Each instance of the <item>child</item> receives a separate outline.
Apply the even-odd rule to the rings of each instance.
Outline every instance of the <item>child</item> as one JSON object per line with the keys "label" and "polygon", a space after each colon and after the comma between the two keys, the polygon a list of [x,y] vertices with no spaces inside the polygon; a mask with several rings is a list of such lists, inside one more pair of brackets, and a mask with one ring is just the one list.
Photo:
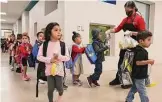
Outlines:
{"label": "child", "polygon": [[18,52],[19,52],[18,49],[18,48],[20,45],[22,41],[22,34],[18,34],[17,36],[17,40],[14,46],[15,54],[14,59],[15,57],[15,62],[17,67],[16,71],[17,73],[21,73],[21,68],[22,70],[21,66],[20,61],[20,56]]}
{"label": "child", "polygon": [[135,49],[134,64],[133,63],[132,74],[133,85],[132,88],[130,90],[126,99],[126,102],[132,102],[134,98],[135,93],[138,92],[141,100],[141,102],[149,102],[149,98],[148,98],[146,90],[145,81],[148,77],[148,66],[149,64],[153,65],[154,64],[154,60],[148,59],[148,52],[144,49],[147,48],[151,45],[151,43],[152,33],[148,31],[144,31],[140,32],[137,36],[137,40],[139,43],[139,44]]}
{"label": "child", "polygon": [[[8,44],[9,50],[9,55],[10,55],[9,59],[9,63],[10,65],[13,64],[13,57],[14,55],[13,48],[15,41],[15,35],[13,34],[10,35],[10,40]],[[11,67],[11,70],[13,70],[13,67]]]}
{"label": "child", "polygon": [[92,31],[93,41],[92,45],[97,56],[97,59],[95,63],[95,69],[93,74],[88,77],[87,78],[89,86],[92,87],[92,83],[93,84],[96,86],[100,86],[100,84],[96,81],[98,81],[102,72],[102,62],[105,60],[104,55],[104,50],[105,52],[108,48],[108,46],[104,45],[104,44],[101,40],[102,35],[101,34],[100,30],[95,29],[93,30]]}
{"label": "child", "polygon": [[[66,85],[66,68],[65,65],[64,66],[63,88],[64,88],[64,90],[67,90],[68,86]],[[60,40],[60,42],[65,43],[63,42],[63,37],[61,33],[61,38],[59,40]],[[68,51],[68,49],[66,51]],[[65,64],[65,63],[64,64]]]}
{"label": "child", "polygon": [[[63,67],[63,61],[68,61],[70,57],[61,55],[61,46],[59,39],[60,41],[61,33],[61,29],[58,23],[49,23],[46,28],[45,33],[45,43],[41,45],[38,54],[37,59],[40,61],[45,63],[46,67],[46,68],[45,72],[47,77],[48,91],[48,96],[49,102],[53,102],[53,93],[56,88],[59,94],[57,101],[57,102],[61,102],[62,97],[63,93],[63,78],[64,74]],[[43,46],[46,42],[48,43],[46,56],[47,57],[43,56]],[[53,69],[53,64],[54,66],[55,72]]]}
{"label": "child", "polygon": [[29,55],[30,55],[32,47],[30,43],[29,42],[29,36],[25,34],[23,34],[22,37],[22,44],[19,46],[18,50],[20,51],[21,61],[23,67],[22,78],[24,81],[29,81],[30,79],[28,75],[26,74],[27,72],[27,60]]}
{"label": "child", "polygon": [[73,79],[73,83],[74,85],[78,85],[81,86],[82,84],[82,83],[79,78],[82,73],[83,75],[83,69],[82,58],[81,54],[83,54],[85,50],[85,47],[81,47],[81,45],[80,45],[82,41],[81,39],[81,35],[79,33],[73,32],[73,34],[72,39],[74,43],[72,47],[72,52],[71,57],[72,55],[72,60],[74,63],[74,68],[71,69]]}
{"label": "child", "polygon": [[[34,60],[36,64],[35,63],[35,68],[38,68],[38,65],[39,61],[37,60],[37,56],[39,49],[39,48],[42,44],[44,41],[44,33],[42,32],[38,32],[37,35],[37,40],[36,40],[32,50],[32,54],[34,58]],[[45,81],[43,79],[39,79],[39,81],[41,84],[45,84]]]}

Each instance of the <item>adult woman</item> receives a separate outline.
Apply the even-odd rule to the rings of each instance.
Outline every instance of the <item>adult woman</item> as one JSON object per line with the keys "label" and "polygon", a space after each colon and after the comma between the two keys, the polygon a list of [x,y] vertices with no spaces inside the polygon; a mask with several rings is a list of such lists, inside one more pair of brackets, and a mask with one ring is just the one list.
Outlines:
{"label": "adult woman", "polygon": [[[137,14],[138,10],[134,2],[132,1],[128,1],[128,3],[127,1],[125,5],[124,5],[127,17],[123,19],[123,20],[117,28],[111,29],[107,31],[106,30],[106,34],[115,33],[119,32],[122,28],[124,32],[129,31],[131,31],[130,34],[132,38],[136,40],[136,35],[137,35],[139,31],[141,31],[145,30],[145,24],[144,20],[140,14],[139,16],[138,12]],[[121,50],[120,52],[120,56],[118,64],[118,71],[120,70],[120,66],[123,60],[125,52],[125,50]],[[109,83],[109,85],[119,85],[120,83],[118,73],[117,71],[116,78],[114,80]]]}

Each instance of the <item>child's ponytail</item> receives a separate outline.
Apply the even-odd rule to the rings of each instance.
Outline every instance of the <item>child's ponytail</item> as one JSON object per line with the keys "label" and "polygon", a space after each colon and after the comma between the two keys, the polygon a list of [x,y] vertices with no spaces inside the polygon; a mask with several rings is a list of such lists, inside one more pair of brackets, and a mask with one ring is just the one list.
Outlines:
{"label": "child's ponytail", "polygon": [[72,39],[75,43],[75,39],[80,36],[80,34],[74,31],[72,32],[73,34]]}

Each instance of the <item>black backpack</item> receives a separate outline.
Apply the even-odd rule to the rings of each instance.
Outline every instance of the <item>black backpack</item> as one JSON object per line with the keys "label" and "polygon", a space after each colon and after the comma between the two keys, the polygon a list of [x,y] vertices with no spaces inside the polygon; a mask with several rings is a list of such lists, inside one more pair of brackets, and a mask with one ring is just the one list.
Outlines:
{"label": "black backpack", "polygon": [[[39,89],[38,91],[39,79],[45,80],[43,81],[47,81],[47,76],[45,74],[45,63],[43,62],[39,62],[37,72],[37,77],[36,90],[36,97],[38,97]],[[46,57],[46,54],[48,45],[48,41],[45,41],[43,44],[43,56]],[[65,43],[61,41],[60,40],[61,54],[61,55],[65,55]]]}

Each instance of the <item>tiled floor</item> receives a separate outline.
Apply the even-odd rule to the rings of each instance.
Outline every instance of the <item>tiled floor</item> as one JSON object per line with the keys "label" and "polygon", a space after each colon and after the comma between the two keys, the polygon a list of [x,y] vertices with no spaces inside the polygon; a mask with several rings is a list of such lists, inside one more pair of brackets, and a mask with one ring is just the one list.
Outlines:
{"label": "tiled floor", "polygon": [[[36,70],[32,69],[29,69],[29,75],[31,76],[32,80],[28,82],[22,81],[20,78],[20,74],[15,73],[10,71],[8,63],[8,58],[7,54],[2,54],[1,57],[1,102],[48,102],[47,97],[47,85],[40,85],[39,90],[40,88],[39,97],[40,98],[36,98],[35,96],[36,76]],[[122,89],[118,86],[114,87],[110,87],[108,84],[113,78],[115,74],[115,71],[110,71],[106,72],[103,72],[100,82],[101,83],[101,87],[95,88],[88,88],[88,86],[86,80],[87,75],[83,75],[81,78],[85,84],[81,87],[72,86],[70,81],[71,77],[69,75],[67,82],[69,86],[68,90],[65,91],[63,99],[63,102],[124,102],[126,96],[129,90],[124,90]],[[152,71],[151,77],[156,83],[157,81],[157,86],[150,88],[148,88],[148,94],[150,98],[150,102],[162,102],[162,65],[154,65]],[[138,94],[136,94],[134,102],[140,102]],[[55,96],[57,95],[55,91]]]}

